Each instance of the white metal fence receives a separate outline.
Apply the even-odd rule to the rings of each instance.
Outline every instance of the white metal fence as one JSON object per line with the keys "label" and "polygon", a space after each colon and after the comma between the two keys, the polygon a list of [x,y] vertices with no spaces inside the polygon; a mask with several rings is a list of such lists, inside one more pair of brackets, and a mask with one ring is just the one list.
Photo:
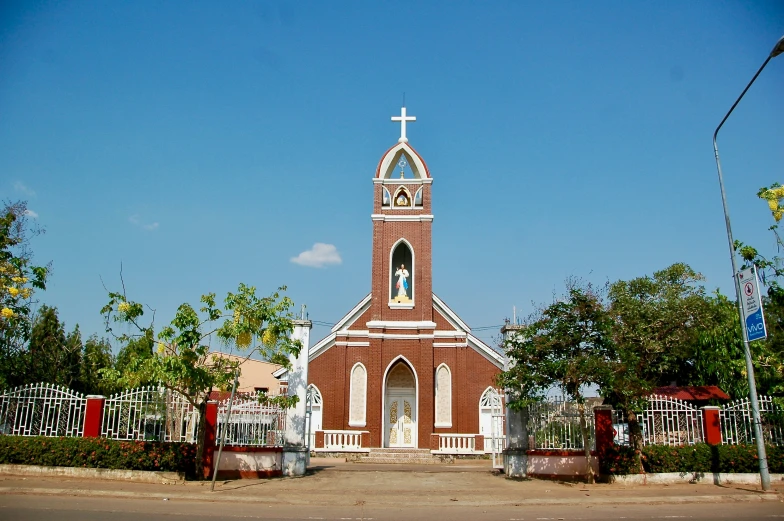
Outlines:
{"label": "white metal fence", "polygon": [[[554,398],[545,402],[534,404],[528,407],[528,420],[527,425],[529,437],[529,445],[531,449],[583,449],[584,445],[581,431],[578,404]],[[590,450],[595,448],[594,419],[593,407],[585,404],[585,418],[589,434]]]}
{"label": "white metal fence", "polygon": [[685,402],[674,398],[655,395],[651,395],[648,400],[648,406],[638,416],[638,420],[641,430],[643,445],[667,445],[671,446],[690,445],[704,441],[703,422],[703,415],[701,410],[691,406]]}
{"label": "white metal fence", "polygon": [[[229,416],[229,400],[222,401],[218,406],[218,413],[217,440],[221,440],[225,433],[226,438],[225,445],[242,446],[277,447],[283,445],[284,433],[286,426],[286,410],[276,405],[261,403],[258,396],[249,396],[234,400]],[[227,417],[229,422],[227,427]]]}
{"label": "white metal fence", "polygon": [[42,384],[31,384],[4,391],[0,398],[0,434],[26,436],[82,436],[86,403],[84,395],[59,386],[41,383]]}
{"label": "white metal fence", "polygon": [[177,392],[156,386],[148,386],[122,392],[108,397],[105,401],[101,433],[103,437],[119,440],[142,440],[188,442],[196,441],[198,430],[199,410],[192,406],[184,396]]}
{"label": "white metal fence", "polygon": [[[750,399],[742,399],[730,403],[719,411],[722,439],[722,444],[754,444],[754,435]],[[774,403],[771,397],[761,395],[758,400],[763,438],[767,444],[784,446],[784,411]]]}

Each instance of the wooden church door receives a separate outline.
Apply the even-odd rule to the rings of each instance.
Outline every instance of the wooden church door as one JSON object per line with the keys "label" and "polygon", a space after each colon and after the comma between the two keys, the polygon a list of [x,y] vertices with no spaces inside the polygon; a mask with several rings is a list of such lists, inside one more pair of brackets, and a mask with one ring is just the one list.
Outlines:
{"label": "wooden church door", "polygon": [[386,434],[388,447],[415,447],[417,426],[416,421],[415,393],[396,390],[390,390],[387,401],[386,408],[386,415],[387,423]]}

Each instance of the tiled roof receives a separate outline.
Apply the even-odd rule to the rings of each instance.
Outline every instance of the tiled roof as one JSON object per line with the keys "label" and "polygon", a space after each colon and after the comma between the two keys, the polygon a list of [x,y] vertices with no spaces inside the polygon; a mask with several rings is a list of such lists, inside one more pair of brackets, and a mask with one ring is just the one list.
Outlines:
{"label": "tiled roof", "polygon": [[730,400],[730,397],[717,386],[684,386],[680,387],[670,386],[655,388],[652,394],[674,398],[686,401],[701,401],[713,399]]}

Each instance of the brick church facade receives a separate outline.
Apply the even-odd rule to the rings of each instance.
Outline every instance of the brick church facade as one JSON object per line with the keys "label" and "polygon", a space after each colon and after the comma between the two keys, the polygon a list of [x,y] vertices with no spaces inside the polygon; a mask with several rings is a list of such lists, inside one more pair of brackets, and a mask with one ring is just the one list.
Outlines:
{"label": "brick church facade", "polygon": [[405,133],[405,123],[415,119],[402,114],[392,120],[401,122],[401,139],[381,157],[373,182],[371,291],[331,329],[331,333],[310,348],[308,378],[313,407],[310,431],[360,431],[364,447],[430,448],[432,433],[490,434],[490,411],[482,402],[493,388],[495,376],[503,369],[503,356],[474,336],[463,320],[432,292],[432,195],[433,179],[423,159],[408,143]]}

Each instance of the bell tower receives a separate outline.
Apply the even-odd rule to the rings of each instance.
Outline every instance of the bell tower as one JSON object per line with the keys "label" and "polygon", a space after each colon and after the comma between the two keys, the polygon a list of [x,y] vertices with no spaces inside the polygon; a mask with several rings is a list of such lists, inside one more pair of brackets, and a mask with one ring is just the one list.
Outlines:
{"label": "bell tower", "polygon": [[432,283],[431,242],[433,217],[431,207],[432,179],[423,158],[407,143],[406,124],[417,120],[414,116],[407,116],[405,106],[399,115],[390,119],[401,124],[401,135],[397,143],[385,152],[378,165],[373,181],[374,191],[372,220],[373,224],[372,286],[371,320],[387,322],[429,322],[433,321],[432,302]]}

